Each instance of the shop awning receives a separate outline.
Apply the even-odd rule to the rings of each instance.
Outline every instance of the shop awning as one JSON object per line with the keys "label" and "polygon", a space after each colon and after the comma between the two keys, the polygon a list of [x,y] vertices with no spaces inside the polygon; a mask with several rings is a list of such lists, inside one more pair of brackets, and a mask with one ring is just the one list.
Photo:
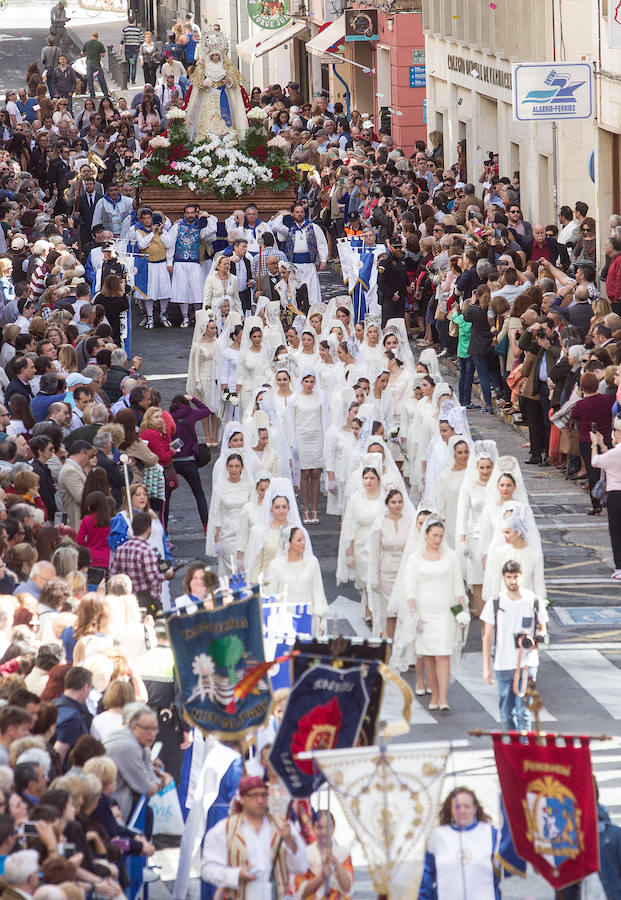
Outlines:
{"label": "shop awning", "polygon": [[337,48],[337,46],[343,42],[345,35],[345,17],[343,14],[339,19],[330,24],[321,31],[310,41],[305,45],[308,52],[319,56],[330,55],[330,48],[333,48],[333,53]]}
{"label": "shop awning", "polygon": [[264,29],[236,45],[237,56],[247,62],[252,63],[258,58],[276,49],[288,41],[300,34],[308,28],[307,22],[303,20],[292,21],[279,29],[271,31]]}

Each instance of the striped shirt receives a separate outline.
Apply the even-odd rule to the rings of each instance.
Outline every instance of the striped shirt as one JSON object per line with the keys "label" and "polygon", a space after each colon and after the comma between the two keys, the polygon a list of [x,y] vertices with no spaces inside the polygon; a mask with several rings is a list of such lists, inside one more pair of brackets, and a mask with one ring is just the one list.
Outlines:
{"label": "striped shirt", "polygon": [[144,36],[141,28],[136,25],[128,25],[123,28],[122,33],[121,43],[132,47],[139,47],[144,40]]}
{"label": "striped shirt", "polygon": [[[279,261],[288,261],[286,254],[282,251],[273,247],[263,248],[261,256],[261,275],[263,276],[267,274],[267,259],[272,256],[277,258]],[[252,277],[256,282],[259,268],[259,256],[258,253],[251,259],[251,269]]]}

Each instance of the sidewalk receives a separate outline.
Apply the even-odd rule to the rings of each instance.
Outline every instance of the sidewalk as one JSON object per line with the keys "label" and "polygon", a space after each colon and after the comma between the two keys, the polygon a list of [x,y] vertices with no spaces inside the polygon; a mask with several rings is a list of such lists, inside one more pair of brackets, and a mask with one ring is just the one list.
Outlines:
{"label": "sidewalk", "polygon": [[[117,98],[121,96],[132,97],[136,91],[136,86],[128,87],[127,91],[122,91],[110,73],[110,51],[118,57],[122,29],[127,23],[127,17],[125,13],[118,13],[102,11],[96,13],[77,7],[70,10],[71,20],[67,27],[67,31],[74,45],[76,59],[80,54],[84,44],[95,31],[100,41],[106,48],[108,53],[104,63],[106,79],[109,89]],[[142,73],[139,66],[138,79],[137,84],[142,84]]]}

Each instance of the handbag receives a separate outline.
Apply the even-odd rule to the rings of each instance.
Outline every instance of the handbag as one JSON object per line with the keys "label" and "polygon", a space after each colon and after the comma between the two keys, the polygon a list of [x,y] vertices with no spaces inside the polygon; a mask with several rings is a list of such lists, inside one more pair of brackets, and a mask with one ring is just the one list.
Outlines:
{"label": "handbag", "polygon": [[509,339],[507,333],[494,347],[494,353],[500,356],[506,357],[508,353],[509,347]]}
{"label": "handbag", "polygon": [[199,443],[197,448],[196,459],[197,467],[201,468],[207,465],[210,461],[211,456],[210,452],[210,448],[204,443]]}
{"label": "handbag", "polygon": [[178,477],[175,469],[172,463],[169,463],[164,469],[165,484],[169,491],[173,491],[179,486]]}
{"label": "handbag", "polygon": [[142,475],[143,483],[147,491],[148,496],[155,499],[163,500],[165,495],[165,477],[163,468],[158,462],[155,465],[144,468]]}

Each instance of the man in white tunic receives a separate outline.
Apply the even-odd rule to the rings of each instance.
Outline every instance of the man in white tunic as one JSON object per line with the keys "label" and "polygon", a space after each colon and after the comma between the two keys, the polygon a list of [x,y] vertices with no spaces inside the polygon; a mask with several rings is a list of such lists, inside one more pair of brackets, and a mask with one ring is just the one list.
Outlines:
{"label": "man in white tunic", "polygon": [[239,786],[241,812],[235,813],[217,823],[205,836],[201,864],[201,876],[204,881],[223,889],[226,897],[241,900],[272,900],[272,886],[276,886],[276,896],[284,900],[288,895],[289,874],[304,874],[309,864],[304,842],[296,830],[289,823],[268,814],[268,789],[262,778],[257,776],[243,776]]}
{"label": "man in white tunic", "polygon": [[154,223],[153,212],[149,207],[142,207],[138,212],[138,222],[128,230],[128,243],[137,245],[138,251],[146,257],[148,270],[147,289],[145,302],[146,316],[145,327],[150,330],[154,328],[154,301],[158,300],[160,304],[160,321],[163,326],[168,328],[173,327],[166,315],[167,308],[171,293],[171,281],[167,265],[167,250],[161,238],[163,232],[170,229],[171,225],[168,219],[164,220],[159,215],[159,221]]}
{"label": "man in white tunic", "polygon": [[123,222],[131,213],[133,209],[133,202],[132,198],[122,195],[118,184],[113,182],[109,185],[106,193],[97,201],[93,215],[91,228],[102,223],[111,232],[116,240],[120,237]]}
{"label": "man in white tunic", "polygon": [[231,214],[225,221],[225,226],[227,234],[234,231],[239,231],[241,237],[248,243],[248,254],[251,259],[259,253],[259,240],[266,232],[271,233],[270,226],[261,219],[257,206],[254,204],[247,204],[243,210],[238,210]]}
{"label": "man in white tunic", "polygon": [[161,233],[161,239],[167,251],[168,271],[172,274],[171,301],[180,305],[183,318],[181,328],[189,328],[189,305],[201,306],[203,301],[203,290],[204,278],[200,261],[200,244],[212,245],[216,238],[217,230],[217,216],[200,213],[200,205],[191,203],[184,206],[184,218],[174,223],[169,231]]}
{"label": "man in white tunic", "polygon": [[285,241],[284,251],[289,261],[295,263],[299,283],[307,285],[309,304],[322,302],[318,270],[325,270],[328,258],[328,244],[322,229],[307,219],[304,204],[295,202],[290,214],[280,214],[271,221],[272,230],[280,239]]}

